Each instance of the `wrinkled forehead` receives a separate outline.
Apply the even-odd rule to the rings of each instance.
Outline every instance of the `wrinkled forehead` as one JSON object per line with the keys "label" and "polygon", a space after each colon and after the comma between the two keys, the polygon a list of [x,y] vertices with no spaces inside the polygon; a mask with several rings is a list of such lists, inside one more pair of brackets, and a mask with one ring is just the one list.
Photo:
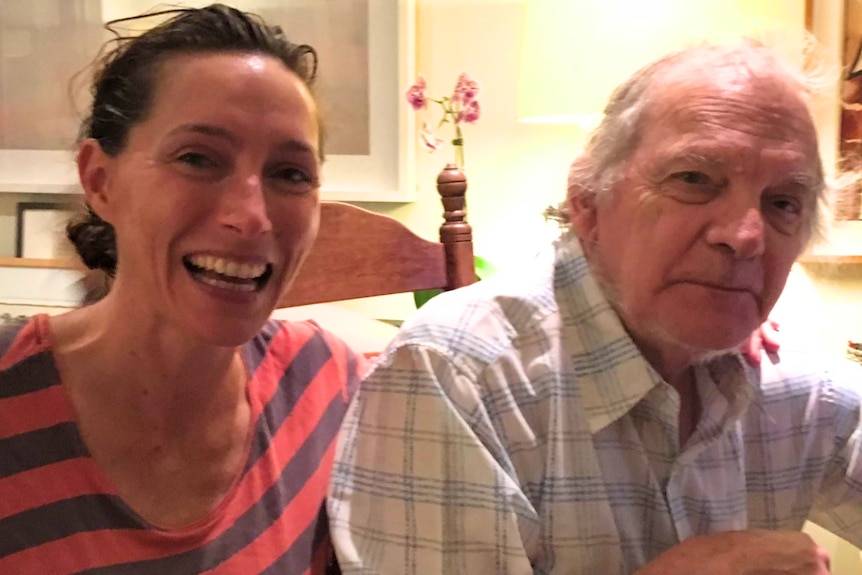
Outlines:
{"label": "wrinkled forehead", "polygon": [[816,159],[818,154],[816,131],[808,106],[803,97],[801,87],[787,74],[774,67],[769,67],[769,61],[732,59],[715,62],[693,60],[673,66],[659,73],[647,95],[646,125],[672,127],[682,131],[696,131],[705,127],[735,129],[771,139],[797,143]]}
{"label": "wrinkled forehead", "polygon": [[770,119],[779,120],[783,118],[798,122],[799,126],[814,129],[808,105],[803,98],[803,90],[796,80],[776,66],[769,66],[768,62],[735,60],[711,62],[693,60],[675,65],[659,73],[647,93],[648,106],[647,113],[658,115],[685,109],[685,103],[693,98],[714,99],[715,105],[724,100],[729,106],[740,106],[760,113]]}

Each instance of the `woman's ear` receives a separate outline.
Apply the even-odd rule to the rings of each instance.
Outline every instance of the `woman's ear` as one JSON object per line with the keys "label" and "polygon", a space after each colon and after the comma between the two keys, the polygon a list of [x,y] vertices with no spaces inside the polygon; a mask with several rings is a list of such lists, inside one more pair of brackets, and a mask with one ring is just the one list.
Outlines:
{"label": "woman's ear", "polygon": [[109,171],[112,158],[105,153],[96,139],[88,138],[80,143],[76,159],[79,179],[84,192],[85,199],[87,203],[99,217],[110,223],[111,201],[108,193]]}

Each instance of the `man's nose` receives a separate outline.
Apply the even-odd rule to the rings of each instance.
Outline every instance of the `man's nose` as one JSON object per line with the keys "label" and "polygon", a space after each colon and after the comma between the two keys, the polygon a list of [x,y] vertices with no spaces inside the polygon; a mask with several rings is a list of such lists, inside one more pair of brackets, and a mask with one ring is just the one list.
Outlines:
{"label": "man's nose", "polygon": [[225,196],[221,211],[221,223],[227,227],[239,233],[245,238],[254,238],[272,230],[272,224],[269,218],[265,191],[261,177],[257,174],[237,178],[229,184],[230,188],[225,192]]}
{"label": "man's nose", "polygon": [[763,218],[759,209],[751,207],[726,220],[712,226],[707,234],[707,239],[710,244],[727,246],[732,252],[734,256],[740,259],[746,259],[762,255],[765,249],[765,228]]}

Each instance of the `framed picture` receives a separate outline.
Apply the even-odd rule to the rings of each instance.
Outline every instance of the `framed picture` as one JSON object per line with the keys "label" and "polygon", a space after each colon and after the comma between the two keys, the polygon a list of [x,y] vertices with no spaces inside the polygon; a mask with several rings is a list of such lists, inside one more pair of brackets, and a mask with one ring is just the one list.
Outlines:
{"label": "framed picture", "polygon": [[[843,75],[841,89],[841,111],[839,133],[839,150],[842,166],[851,169],[862,169],[862,3],[858,0],[843,0],[844,14],[842,36],[842,63]],[[857,187],[850,189],[842,189],[836,197],[833,209],[836,219],[843,220],[859,220],[862,216],[862,191]]]}
{"label": "framed picture", "polygon": [[[320,55],[316,91],[327,133],[322,195],[325,200],[397,202],[412,201],[415,189],[414,115],[403,101],[402,92],[414,78],[415,0],[234,0],[230,4],[242,10],[259,14],[269,23],[281,26],[290,41],[312,45]],[[67,90],[58,89],[57,78],[69,79],[86,68],[110,34],[103,29],[106,21],[152,10],[153,0],[42,0],[38,3],[24,2],[0,3],[0,144],[0,192],[41,193],[76,193],[78,188],[72,150],[79,120],[88,100],[84,73]],[[207,6],[211,0],[184,0],[179,4],[195,7]],[[155,17],[135,23],[136,31],[159,22]]]}
{"label": "framed picture", "polygon": [[[833,116],[817,115],[820,111],[832,112],[820,106],[822,110],[815,110],[824,160],[841,171],[854,171],[862,169],[862,0],[805,0],[805,23],[807,28],[815,37],[826,59],[826,65],[831,75],[833,69],[840,72],[840,84],[822,95],[840,105],[840,113]],[[830,199],[832,216],[837,220],[862,220],[862,190],[858,185],[840,187]],[[833,58],[840,60],[840,67],[833,62]]]}
{"label": "framed picture", "polygon": [[70,204],[54,203],[41,203],[26,202],[17,204],[16,257],[32,259],[66,259],[74,257],[74,248],[65,236],[65,227],[70,218],[77,213],[75,206]]}
{"label": "framed picture", "polygon": [[843,156],[848,156],[854,163],[859,164],[862,159],[862,104],[862,3],[857,0],[844,0],[844,18],[842,63],[844,71],[842,93],[842,107],[840,137],[840,148]]}

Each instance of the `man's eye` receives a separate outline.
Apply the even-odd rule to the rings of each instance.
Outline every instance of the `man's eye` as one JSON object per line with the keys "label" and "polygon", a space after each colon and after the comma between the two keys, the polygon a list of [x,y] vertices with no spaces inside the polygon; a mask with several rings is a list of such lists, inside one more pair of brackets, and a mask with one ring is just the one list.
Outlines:
{"label": "man's eye", "polygon": [[695,171],[683,171],[685,172],[680,172],[674,175],[675,178],[684,183],[694,185],[709,185],[711,181],[710,177],[703,173]]}
{"label": "man's eye", "polygon": [[710,201],[715,197],[720,194],[727,182],[717,180],[703,172],[695,170],[686,170],[673,173],[664,181],[664,187],[668,196],[681,202],[685,203],[700,204]]}
{"label": "man's eye", "polygon": [[812,214],[806,207],[805,199],[792,194],[768,194],[762,199],[761,210],[767,220],[773,228],[784,234],[794,234],[799,232],[804,221]]}
{"label": "man's eye", "polygon": [[773,205],[778,209],[789,214],[798,215],[801,211],[801,207],[798,202],[793,200],[787,199],[777,199],[773,201]]}
{"label": "man's eye", "polygon": [[789,224],[797,222],[801,219],[804,209],[803,202],[798,198],[791,196],[776,196],[765,199],[765,204],[763,209],[768,211],[775,215],[774,219],[782,224]]}

